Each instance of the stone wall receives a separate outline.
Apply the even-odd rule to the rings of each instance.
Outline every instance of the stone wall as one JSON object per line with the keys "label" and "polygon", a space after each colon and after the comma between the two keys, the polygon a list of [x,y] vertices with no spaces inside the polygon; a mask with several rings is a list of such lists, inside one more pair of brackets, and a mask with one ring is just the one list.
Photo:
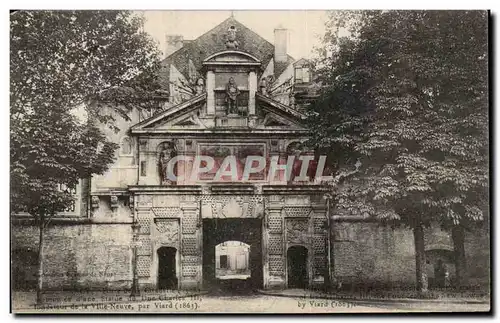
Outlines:
{"label": "stone wall", "polygon": [[[103,223],[52,224],[45,230],[44,289],[126,289],[130,287],[132,276],[132,232],[130,223],[113,224]],[[392,287],[412,287],[415,282],[415,265],[413,235],[411,230],[403,228],[394,229],[374,223],[336,221],[333,225],[333,251],[334,277],[345,285]],[[168,196],[162,198],[158,196],[148,204],[139,199],[138,204],[146,207],[145,214],[139,212],[139,221],[142,225],[138,253],[138,262],[141,286],[146,287],[155,287],[157,262],[154,251],[161,246],[174,246],[179,251],[178,260],[179,289],[200,288],[202,270],[200,256],[202,249],[199,230],[196,225],[198,217],[195,201],[180,201],[180,197]],[[287,204],[301,201],[297,196],[278,199],[268,202],[269,211],[264,231],[264,264],[265,288],[284,288],[286,284],[286,249],[293,245],[304,245],[310,251],[308,269],[310,286],[321,285],[324,260],[323,218],[320,210],[314,210],[304,206]],[[490,256],[488,226],[471,229],[466,234],[465,245],[469,284],[473,286],[488,286],[489,280]],[[12,250],[26,250],[38,252],[38,227],[18,224],[12,226]],[[447,238],[447,233],[437,229],[426,230],[426,249],[439,245],[447,250],[452,248],[451,240]],[[169,237],[168,225],[160,221],[169,221],[175,224],[173,241],[163,241]],[[13,268],[23,268],[29,264],[13,264]],[[175,214],[168,215],[164,212],[176,209]],[[147,223],[143,221],[143,215],[147,215]],[[301,220],[305,223],[295,223]]]}
{"label": "stone wall", "polygon": [[[59,224],[52,225],[45,229],[43,267],[44,265],[44,288],[56,290],[67,289],[129,289],[132,278],[131,261],[132,252],[130,246],[132,235],[130,225],[120,224]],[[38,253],[38,227],[26,225],[13,225],[12,230],[12,250],[28,249]]]}
{"label": "stone wall", "polygon": [[488,224],[485,224],[467,232],[465,236],[465,245],[466,263],[468,274],[468,285],[484,287],[489,286],[490,282],[490,272],[491,268],[490,259],[490,234]]}
{"label": "stone wall", "polygon": [[[391,228],[377,223],[355,222],[335,222],[333,229],[334,233],[333,252],[334,275],[336,279],[344,284],[363,286],[400,287],[406,287],[415,285],[415,264],[413,231],[405,228]],[[466,242],[465,246],[469,279],[469,285],[485,285],[489,280],[489,236],[486,229],[478,230],[477,229],[466,233]],[[448,233],[438,228],[434,227],[426,230],[426,250],[434,250],[438,247],[442,250],[453,251],[453,245]]]}

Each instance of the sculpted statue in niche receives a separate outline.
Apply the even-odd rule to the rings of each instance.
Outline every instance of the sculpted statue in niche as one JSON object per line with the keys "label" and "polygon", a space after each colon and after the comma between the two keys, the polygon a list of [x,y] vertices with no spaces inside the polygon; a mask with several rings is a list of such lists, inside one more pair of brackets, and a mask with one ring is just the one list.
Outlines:
{"label": "sculpted statue in niche", "polygon": [[236,39],[236,32],[237,30],[235,26],[230,26],[228,29],[227,36],[227,40],[225,44],[227,49],[238,49],[239,45],[239,44]]}
{"label": "sculpted statue in niche", "polygon": [[226,86],[226,102],[228,105],[227,110],[227,114],[238,114],[237,98],[240,93],[240,92],[235,82],[233,77],[230,77],[228,82]]}
{"label": "sculpted statue in niche", "polygon": [[[176,156],[176,152],[175,145],[171,142],[166,142],[161,144],[159,156],[158,161],[159,172],[160,178],[160,185],[167,185],[176,184],[172,180],[168,178],[168,171],[167,167],[168,163],[172,158]],[[176,174],[177,173],[175,167],[172,171]]]}

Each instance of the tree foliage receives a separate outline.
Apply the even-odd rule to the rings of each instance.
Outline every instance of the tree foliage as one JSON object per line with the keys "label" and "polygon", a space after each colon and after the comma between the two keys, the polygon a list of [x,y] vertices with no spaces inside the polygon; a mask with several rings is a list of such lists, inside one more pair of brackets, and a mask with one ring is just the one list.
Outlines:
{"label": "tree foliage", "polygon": [[[63,211],[69,206],[73,198],[70,190],[80,179],[104,172],[113,160],[117,145],[109,142],[100,130],[94,125],[96,121],[111,123],[112,117],[103,113],[100,109],[103,105],[111,105],[125,117],[130,107],[148,103],[148,99],[155,96],[160,86],[156,80],[158,67],[158,52],[152,40],[139,29],[141,21],[127,11],[18,11],[11,14],[10,74],[11,140],[11,212],[24,211],[41,218]],[[86,110],[87,121],[82,121],[74,111]]]}
{"label": "tree foliage", "polygon": [[308,111],[308,121],[311,126],[311,144],[319,150],[329,152],[329,160],[337,176],[351,168],[358,159],[361,163],[358,172],[335,187],[337,206],[340,212],[362,214],[400,222],[413,227],[416,222],[426,224],[436,220],[445,225],[465,224],[483,219],[486,213],[488,196],[488,82],[487,76],[488,30],[487,13],[478,11],[368,11],[334,13],[331,18],[323,49],[317,62],[319,78],[323,86],[320,98]]}
{"label": "tree foliage", "polygon": [[159,54],[156,44],[145,32],[141,31],[142,20],[128,11],[19,11],[11,14],[11,42],[10,46],[11,74],[11,112],[16,113],[33,106],[33,102],[42,102],[47,105],[64,107],[70,109],[83,104],[91,115],[104,122],[113,121],[110,116],[102,113],[101,107],[111,105],[127,120],[127,113],[131,107],[149,106],[161,92],[161,85],[158,80]]}

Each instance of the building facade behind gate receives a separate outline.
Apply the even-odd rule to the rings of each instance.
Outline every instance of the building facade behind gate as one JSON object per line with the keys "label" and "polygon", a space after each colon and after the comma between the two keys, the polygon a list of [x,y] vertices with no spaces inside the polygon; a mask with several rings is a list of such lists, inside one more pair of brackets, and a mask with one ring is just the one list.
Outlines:
{"label": "building facade behind gate", "polygon": [[[72,209],[58,216],[46,230],[44,266],[45,287],[51,289],[128,289],[134,281],[142,288],[204,289],[215,283],[215,246],[226,241],[240,241],[250,246],[249,262],[252,284],[257,288],[318,287],[323,285],[328,274],[328,251],[331,255],[331,278],[336,281],[396,286],[414,284],[413,240],[411,231],[384,227],[360,215],[332,216],[331,235],[328,234],[326,187],[312,175],[297,182],[293,178],[299,172],[296,164],[292,165],[292,178],[287,178],[282,171],[268,177],[268,164],[262,171],[251,174],[247,180],[241,180],[246,158],[250,156],[264,157],[266,161],[276,158],[280,164],[286,164],[288,156],[315,155],[301,147],[308,135],[303,125],[304,107],[314,99],[316,89],[307,59],[294,60],[286,52],[287,30],[280,28],[275,30],[274,46],[231,17],[195,40],[185,42],[181,36],[169,36],[161,76],[170,95],[154,110],[132,110],[129,122],[117,116],[118,134],[103,128],[110,138],[121,145],[115,163],[106,174],[83,180],[75,191],[76,203]],[[27,288],[36,272],[37,228],[31,225],[28,217],[17,215],[12,226],[14,280],[19,280],[21,288]],[[482,285],[488,282],[489,235],[467,235],[466,247],[470,281]],[[441,258],[453,272],[453,247],[449,233],[433,228],[426,235],[429,271],[432,280],[434,262]],[[168,177],[168,162],[177,156],[195,157],[200,155],[213,157],[215,165],[196,179],[192,179],[193,162],[179,162],[171,169],[177,178]],[[235,156],[237,180],[217,179],[216,172],[226,156]]]}

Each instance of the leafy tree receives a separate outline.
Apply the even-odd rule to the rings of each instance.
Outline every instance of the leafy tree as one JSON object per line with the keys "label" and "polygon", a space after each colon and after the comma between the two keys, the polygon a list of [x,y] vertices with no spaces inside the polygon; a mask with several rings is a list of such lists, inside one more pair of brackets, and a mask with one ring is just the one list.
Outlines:
{"label": "leafy tree", "polygon": [[161,84],[156,79],[158,65],[158,52],[153,42],[145,33],[140,31],[141,21],[127,11],[19,11],[11,14],[10,74],[11,144],[11,213],[25,212],[33,216],[39,227],[39,267],[37,299],[41,300],[43,266],[43,239],[44,229],[54,215],[67,209],[74,202],[70,190],[81,179],[89,178],[93,174],[102,174],[113,161],[117,145],[108,141],[96,124],[103,121],[113,127],[113,118],[102,112],[101,106],[111,106],[127,119],[127,111],[133,106],[144,107],[155,104]]}
{"label": "leafy tree", "polygon": [[[326,44],[317,63],[320,79],[324,87],[319,100],[310,108],[308,121],[311,125],[311,144],[321,151],[328,151],[332,169],[339,179],[333,184],[338,211],[375,216],[390,223],[408,225],[414,231],[417,287],[419,291],[427,291],[427,280],[425,269],[424,227],[435,222],[452,229],[457,257],[457,274],[463,284],[465,259],[463,248],[463,229],[473,223],[484,219],[486,214],[488,178],[487,49],[487,13],[476,11],[369,11],[333,15],[330,24],[334,28],[325,35]],[[341,37],[340,28],[353,32],[347,37]],[[359,161],[356,173],[351,170],[355,160]],[[340,176],[347,172],[350,176]]]}

